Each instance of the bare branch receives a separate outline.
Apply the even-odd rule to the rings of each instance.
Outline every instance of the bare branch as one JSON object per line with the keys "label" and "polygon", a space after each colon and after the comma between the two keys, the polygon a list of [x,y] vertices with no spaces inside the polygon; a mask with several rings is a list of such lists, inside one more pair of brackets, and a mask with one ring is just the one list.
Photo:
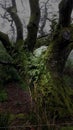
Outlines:
{"label": "bare branch", "polygon": [[[44,14],[41,19],[40,22],[41,20],[41,25],[39,31],[39,32],[41,35],[41,36],[45,35],[44,28],[45,27],[48,15],[48,12],[47,5],[49,1],[50,0],[45,1],[47,2],[42,2],[43,4],[41,8],[41,11],[42,10],[43,10],[43,14]],[[43,8],[44,6],[44,9],[42,9]]]}

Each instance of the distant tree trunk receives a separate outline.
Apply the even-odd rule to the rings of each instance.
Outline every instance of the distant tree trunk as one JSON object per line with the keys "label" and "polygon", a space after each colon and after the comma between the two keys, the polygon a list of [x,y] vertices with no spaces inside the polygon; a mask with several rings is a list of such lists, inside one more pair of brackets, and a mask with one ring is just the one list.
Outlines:
{"label": "distant tree trunk", "polygon": [[40,11],[39,4],[39,0],[34,0],[36,1],[32,0],[29,0],[30,8],[30,14],[31,12],[29,23],[27,27],[28,32],[27,37],[25,43],[28,49],[28,50],[32,52],[34,48],[36,41],[38,28],[40,17]]}
{"label": "distant tree trunk", "polygon": [[17,13],[17,9],[16,2],[15,0],[12,0],[12,6],[7,8],[6,11],[7,9],[7,11],[10,15],[14,22],[16,27],[17,35],[16,41],[21,40],[19,39],[23,40],[23,27],[20,19]]}

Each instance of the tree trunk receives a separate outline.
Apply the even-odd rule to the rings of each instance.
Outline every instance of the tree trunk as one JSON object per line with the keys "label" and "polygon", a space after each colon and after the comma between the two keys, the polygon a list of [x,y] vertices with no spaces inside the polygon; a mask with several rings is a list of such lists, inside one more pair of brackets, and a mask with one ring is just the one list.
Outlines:
{"label": "tree trunk", "polygon": [[7,11],[10,15],[15,24],[17,33],[17,37],[16,41],[21,40],[23,40],[23,27],[20,19],[17,13],[16,1],[14,0],[12,0],[12,6],[7,8],[6,11],[7,9]]}
{"label": "tree trunk", "polygon": [[61,30],[60,28],[60,32],[59,30],[57,35],[56,33],[56,38],[53,39],[53,42],[52,40],[48,48],[47,55],[48,55],[47,66],[50,72],[51,70],[52,74],[54,72],[58,74],[58,75],[62,75],[64,70],[65,64],[67,60],[69,54],[73,48],[73,47],[69,47],[71,44],[72,35],[73,31],[72,32],[72,27],[68,27],[70,28],[64,28]]}
{"label": "tree trunk", "polygon": [[70,25],[71,19],[71,15],[73,7],[73,0],[62,0],[59,5],[59,25],[62,27],[66,27]]}
{"label": "tree trunk", "polygon": [[13,48],[10,42],[8,35],[2,32],[0,32],[0,40],[9,54],[11,55],[11,50],[13,50]]}
{"label": "tree trunk", "polygon": [[56,77],[57,75],[57,78],[61,76],[63,73],[65,65],[67,59],[69,54],[73,48],[72,46],[70,47],[69,47],[72,43],[71,44],[72,38],[72,33],[73,33],[72,29],[73,27],[70,26],[71,19],[71,15],[73,6],[73,0],[62,0],[59,5],[59,23],[60,27],[57,31],[56,29],[57,34],[56,32],[54,36],[53,35],[53,40],[49,46],[47,54],[48,56],[47,62],[47,66],[49,70],[53,77]]}
{"label": "tree trunk", "polygon": [[32,0],[29,0],[30,7],[30,11],[31,13],[29,23],[27,27],[28,32],[26,41],[25,42],[26,45],[29,51],[33,52],[33,51],[36,41],[38,28],[40,17],[40,13],[39,4],[39,0],[34,0],[36,1]]}
{"label": "tree trunk", "polygon": [[[70,23],[72,8],[71,9],[72,0],[66,0],[66,2],[62,0],[61,4],[61,8],[60,9],[62,10],[59,10],[59,25],[60,25],[58,29],[59,30],[56,30],[55,34],[52,41],[51,42],[48,48],[46,55],[46,65],[48,72],[49,70],[50,79],[51,79],[49,83],[49,87],[51,85],[54,93],[55,92],[57,93],[53,95],[52,94],[51,92],[51,97],[53,97],[55,98],[51,101],[53,105],[53,101],[55,101],[55,106],[58,107],[57,105],[59,104],[56,104],[61,101],[63,102],[63,106],[67,106],[65,107],[67,108],[69,112],[73,112],[71,111],[72,107],[70,106],[70,102],[71,103],[69,98],[70,98],[68,93],[66,93],[65,85],[64,82],[63,78],[63,74],[65,67],[65,66],[68,56],[73,48],[73,43],[71,42],[73,38],[72,33],[73,35],[73,27],[70,26]],[[64,12],[66,13],[64,16]],[[57,113],[60,111],[56,110],[58,111]],[[54,110],[56,109],[55,107]],[[66,6],[67,8],[65,8]],[[68,12],[67,11],[68,8]],[[56,101],[58,100],[58,102]],[[67,101],[68,100],[70,101]]]}

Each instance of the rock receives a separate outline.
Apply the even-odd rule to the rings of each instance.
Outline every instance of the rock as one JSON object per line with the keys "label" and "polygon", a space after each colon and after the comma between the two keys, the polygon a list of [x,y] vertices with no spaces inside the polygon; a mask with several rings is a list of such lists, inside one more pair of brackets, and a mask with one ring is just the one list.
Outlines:
{"label": "rock", "polygon": [[47,50],[47,46],[42,46],[40,47],[34,51],[34,55],[37,57],[38,57],[44,52]]}
{"label": "rock", "polygon": [[68,60],[66,61],[70,61],[73,66],[73,50],[72,50],[68,57]]}

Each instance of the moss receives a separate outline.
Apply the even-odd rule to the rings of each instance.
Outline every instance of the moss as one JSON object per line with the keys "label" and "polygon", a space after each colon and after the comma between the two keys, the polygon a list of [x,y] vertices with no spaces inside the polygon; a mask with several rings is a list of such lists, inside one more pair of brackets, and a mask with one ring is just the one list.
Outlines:
{"label": "moss", "polygon": [[18,114],[10,114],[9,119],[9,124],[13,124],[11,123],[14,122],[17,120],[18,120],[20,124],[21,122],[23,127],[24,125],[24,124],[28,126],[30,125],[28,124],[33,125],[37,125],[39,123],[37,117],[36,113],[33,112],[29,114],[20,113]]}
{"label": "moss", "polygon": [[35,48],[39,48],[39,47],[44,45],[47,46],[48,46],[50,42],[48,36],[40,38],[39,37],[36,41]]}
{"label": "moss", "polygon": [[16,119],[22,119],[26,121],[25,119],[27,119],[27,115],[22,113],[18,113],[20,114],[10,114],[9,122],[11,122],[15,120]]}
{"label": "moss", "polygon": [[22,39],[18,40],[15,44],[16,45],[14,45],[16,50],[22,50],[24,46],[24,40],[20,40]]}

